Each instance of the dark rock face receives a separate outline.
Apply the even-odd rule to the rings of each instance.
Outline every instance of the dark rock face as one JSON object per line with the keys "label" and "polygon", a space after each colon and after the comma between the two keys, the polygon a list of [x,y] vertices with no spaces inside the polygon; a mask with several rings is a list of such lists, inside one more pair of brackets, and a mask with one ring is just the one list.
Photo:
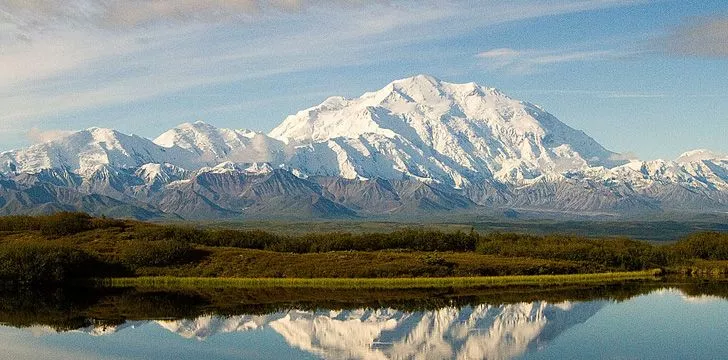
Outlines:
{"label": "dark rock face", "polygon": [[194,219],[247,218],[351,218],[395,215],[400,216],[425,216],[450,213],[497,214],[508,217],[517,217],[520,210],[550,211],[563,214],[642,214],[673,210],[700,212],[723,211],[728,207],[728,196],[720,191],[708,189],[698,191],[675,184],[658,184],[639,190],[623,184],[619,185],[599,183],[588,179],[568,179],[552,182],[544,180],[525,187],[515,187],[491,181],[484,182],[461,189],[411,178],[394,180],[378,178],[364,180],[322,176],[303,178],[286,169],[274,169],[260,173],[248,173],[243,170],[205,171],[164,176],[147,177],[137,169],[116,168],[105,166],[84,177],[62,169],[50,169],[34,174],[22,173],[3,176],[0,180],[0,214],[33,214],[60,211],[82,211],[97,215],[147,219],[164,217]]}

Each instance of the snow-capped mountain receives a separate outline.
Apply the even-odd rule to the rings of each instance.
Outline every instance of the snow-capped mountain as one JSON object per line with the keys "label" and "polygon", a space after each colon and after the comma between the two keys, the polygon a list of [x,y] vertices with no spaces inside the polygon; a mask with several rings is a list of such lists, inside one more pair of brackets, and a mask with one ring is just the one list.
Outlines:
{"label": "snow-capped mountain", "polygon": [[291,163],[308,172],[318,172],[348,178],[400,177],[404,175],[435,180],[458,187],[491,178],[509,183],[523,184],[543,176],[556,177],[564,171],[597,166],[611,167],[621,163],[618,155],[607,150],[585,134],[569,127],[535,105],[512,99],[495,89],[482,87],[474,83],[452,84],[424,75],[395,81],[378,91],[367,93],[356,99],[333,97],[315,107],[301,111],[285,119],[283,123],[271,131],[270,135],[285,142],[307,146],[311,150],[299,152]]}
{"label": "snow-capped mountain", "polygon": [[0,154],[3,172],[28,173],[34,173],[46,169],[65,169],[83,175],[90,174],[100,166],[106,165],[122,168],[135,168],[148,163],[171,163],[183,167],[195,166],[193,161],[183,149],[176,147],[164,148],[155,144],[150,140],[134,135],[127,135],[111,129],[92,128],[76,132],[62,138],[44,143],[35,145],[25,149],[4,152]]}
{"label": "snow-capped mountain", "polygon": [[213,166],[223,162],[239,162],[243,163],[260,162],[284,162],[284,144],[262,133],[241,129],[222,129],[200,121],[193,123],[185,123],[166,132],[155,139],[154,143],[169,149],[177,147],[196,153],[198,157],[197,162],[201,164],[208,164]]}
{"label": "snow-capped mountain", "polygon": [[496,213],[511,209],[566,214],[623,214],[668,211],[714,212],[728,213],[728,156],[704,150],[688,151],[673,161],[659,160],[645,161],[631,160],[608,150],[582,132],[569,127],[538,106],[511,98],[494,89],[472,83],[454,84],[423,75],[394,81],[380,90],[351,99],[332,96],[319,105],[291,115],[267,135],[249,130],[217,128],[204,122],[185,123],[160,135],[154,141],[108,129],[91,128],[45,143],[0,154],[0,213],[79,210],[105,214],[105,204],[113,204],[114,213],[128,216],[223,217],[290,215],[298,217],[362,216],[396,214],[422,215],[438,212]]}

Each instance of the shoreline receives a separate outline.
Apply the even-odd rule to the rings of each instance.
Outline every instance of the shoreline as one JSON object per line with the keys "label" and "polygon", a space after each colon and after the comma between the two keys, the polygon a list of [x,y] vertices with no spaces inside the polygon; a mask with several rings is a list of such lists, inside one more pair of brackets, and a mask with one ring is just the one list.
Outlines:
{"label": "shoreline", "polygon": [[641,271],[582,274],[542,275],[489,276],[479,277],[426,277],[404,278],[234,278],[157,276],[147,277],[106,278],[91,280],[96,287],[110,288],[136,287],[155,288],[252,288],[284,288],[359,289],[416,289],[493,287],[533,285],[555,285],[609,283],[630,280],[657,280],[664,272],[659,269]]}

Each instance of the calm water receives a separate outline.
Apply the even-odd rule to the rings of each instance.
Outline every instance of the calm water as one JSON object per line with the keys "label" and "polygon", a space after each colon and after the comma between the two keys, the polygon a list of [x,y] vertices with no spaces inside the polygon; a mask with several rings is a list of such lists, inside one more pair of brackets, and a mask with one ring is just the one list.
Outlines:
{"label": "calm water", "polygon": [[[447,305],[410,303],[380,294],[370,296],[384,307],[367,305],[359,308],[349,300],[334,310],[321,308],[314,302],[300,307],[270,303],[251,313],[234,314],[239,304],[228,293],[221,304],[218,294],[207,296],[123,293],[83,300],[62,295],[59,306],[47,305],[42,314],[31,309],[40,305],[29,298],[4,300],[0,313],[6,325],[0,326],[0,357],[4,359],[366,359],[571,359],[598,358],[633,359],[717,359],[728,357],[728,300],[715,294],[727,294],[726,286],[720,285],[705,291],[675,287],[627,288],[570,290],[562,293],[545,293],[542,300],[482,302],[478,296],[461,298],[438,295]],[[522,292],[507,299],[534,297]],[[255,305],[246,293],[245,306]],[[597,292],[590,298],[581,292]],[[207,315],[203,313],[227,313],[223,315]],[[188,309],[183,304],[195,303]]]}

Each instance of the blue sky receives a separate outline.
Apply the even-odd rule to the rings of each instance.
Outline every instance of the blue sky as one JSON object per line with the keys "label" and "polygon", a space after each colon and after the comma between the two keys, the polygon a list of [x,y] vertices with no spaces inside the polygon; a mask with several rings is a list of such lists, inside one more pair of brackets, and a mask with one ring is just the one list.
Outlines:
{"label": "blue sky", "polygon": [[450,82],[474,82],[498,88],[515,98],[539,104],[571,126],[585,131],[610,150],[633,153],[643,159],[674,158],[682,152],[700,147],[728,153],[728,3],[724,1],[539,0],[535,1],[461,1],[209,0],[121,0],[93,1],[0,0],[0,151],[52,138],[68,131],[99,125],[152,138],[181,122],[203,120],[217,126],[268,131],[289,115],[334,95],[353,97],[382,87],[392,80],[424,72]]}

